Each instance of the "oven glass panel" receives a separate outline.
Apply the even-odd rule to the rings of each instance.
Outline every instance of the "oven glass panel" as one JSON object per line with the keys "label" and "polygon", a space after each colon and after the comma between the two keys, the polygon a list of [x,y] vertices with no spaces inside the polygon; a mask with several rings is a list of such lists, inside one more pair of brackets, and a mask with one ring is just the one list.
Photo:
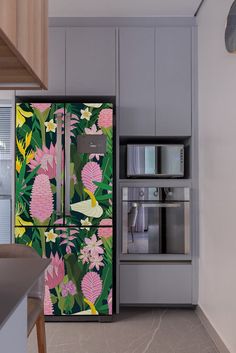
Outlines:
{"label": "oven glass panel", "polygon": [[189,254],[189,190],[182,188],[130,188],[123,188],[122,213],[123,219],[122,254]]}

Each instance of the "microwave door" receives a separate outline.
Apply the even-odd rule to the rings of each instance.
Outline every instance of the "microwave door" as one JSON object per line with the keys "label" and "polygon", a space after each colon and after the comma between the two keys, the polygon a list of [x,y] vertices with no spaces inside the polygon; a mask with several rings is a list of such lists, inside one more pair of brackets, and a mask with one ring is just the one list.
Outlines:
{"label": "microwave door", "polygon": [[152,176],[156,174],[156,147],[154,146],[145,146],[144,148],[143,146],[144,152],[144,158],[143,162],[144,166],[144,172],[143,174],[148,176]]}
{"label": "microwave door", "polygon": [[161,174],[165,176],[183,176],[183,169],[182,156],[183,152],[181,151],[183,150],[182,146],[175,145],[177,146],[173,146],[170,148],[166,146],[162,146],[161,151],[161,165],[162,171],[161,169]]}

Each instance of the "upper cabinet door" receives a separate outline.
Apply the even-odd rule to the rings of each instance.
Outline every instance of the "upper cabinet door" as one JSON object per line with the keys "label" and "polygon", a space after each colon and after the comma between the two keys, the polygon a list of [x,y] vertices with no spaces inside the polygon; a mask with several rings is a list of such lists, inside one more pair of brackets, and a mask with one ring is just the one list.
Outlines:
{"label": "upper cabinet door", "polygon": [[30,90],[21,91],[17,91],[15,95],[24,96],[42,96],[65,95],[65,28],[49,27],[48,32],[49,37],[48,38],[48,90],[36,90],[28,91]]}
{"label": "upper cabinet door", "polygon": [[161,27],[156,29],[156,116],[156,136],[191,136],[191,72],[192,68],[191,59],[192,55],[191,42],[191,28],[187,27]]}
{"label": "upper cabinet door", "polygon": [[65,32],[66,32],[65,28],[59,28],[53,27],[49,29],[49,62],[48,85],[48,91],[44,91],[43,95],[65,95],[65,52],[66,48],[65,39]]}
{"label": "upper cabinet door", "polygon": [[103,95],[115,95],[116,88],[115,79],[115,58],[116,46],[115,42],[116,38],[115,33],[115,28],[71,28],[67,29],[66,38],[66,95],[92,95],[96,96]]}
{"label": "upper cabinet door", "polygon": [[155,135],[155,79],[154,72],[155,68],[154,57],[154,28],[121,28],[119,32],[119,89],[120,113],[120,135],[127,136],[148,136]]}

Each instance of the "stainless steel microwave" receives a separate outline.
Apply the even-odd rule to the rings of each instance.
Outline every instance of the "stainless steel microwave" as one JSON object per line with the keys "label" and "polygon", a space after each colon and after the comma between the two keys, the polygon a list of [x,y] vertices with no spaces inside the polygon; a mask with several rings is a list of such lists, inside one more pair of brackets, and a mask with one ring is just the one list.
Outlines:
{"label": "stainless steel microwave", "polygon": [[127,147],[127,177],[149,177],[172,178],[184,177],[184,144],[152,144],[148,145],[140,144],[128,144]]}

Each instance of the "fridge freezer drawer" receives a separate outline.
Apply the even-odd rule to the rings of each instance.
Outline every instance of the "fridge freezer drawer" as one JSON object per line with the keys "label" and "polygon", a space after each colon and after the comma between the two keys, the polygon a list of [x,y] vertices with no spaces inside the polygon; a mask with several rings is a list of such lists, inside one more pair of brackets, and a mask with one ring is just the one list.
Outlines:
{"label": "fridge freezer drawer", "polygon": [[192,304],[192,264],[137,264],[131,265],[127,265],[120,265],[120,303],[123,304]]}

